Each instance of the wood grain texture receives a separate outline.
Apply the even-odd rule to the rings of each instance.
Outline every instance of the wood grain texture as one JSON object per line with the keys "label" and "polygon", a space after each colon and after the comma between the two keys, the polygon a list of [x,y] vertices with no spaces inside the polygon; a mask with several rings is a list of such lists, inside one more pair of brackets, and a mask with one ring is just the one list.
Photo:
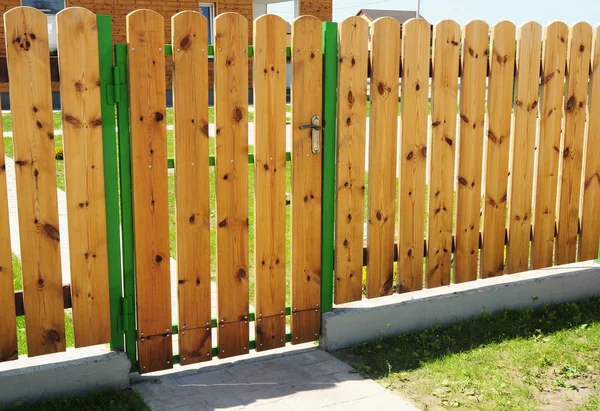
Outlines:
{"label": "wood grain texture", "polygon": [[477,280],[479,257],[479,231],[481,198],[482,161],[484,134],[485,114],[486,80],[488,61],[488,26],[483,20],[470,21],[463,29],[462,46],[462,68],[460,98],[460,116],[459,135],[457,153],[457,173],[456,223],[454,267],[454,283]]}
{"label": "wood grain texture", "polygon": [[600,147],[600,27],[596,27],[593,31],[593,39],[591,51],[591,73],[589,83],[589,93],[587,101],[588,112],[583,153],[584,157],[582,187],[582,198],[580,215],[581,221],[581,229],[578,256],[579,261],[594,259],[598,256],[598,250],[600,234],[600,220],[597,216],[597,208],[600,203],[600,157],[597,152],[597,147]]}
{"label": "wood grain texture", "polygon": [[[291,113],[292,145],[291,149],[292,165],[291,224],[291,271],[291,304],[293,313],[317,309],[320,303],[321,277],[321,263],[322,151],[317,154],[312,152],[311,129],[300,130],[300,126],[311,124],[314,115],[322,116],[322,24],[316,17],[304,16],[293,21],[292,28],[292,46]],[[315,340],[311,330],[320,330],[320,316],[314,317],[315,322],[298,321],[300,317],[293,315],[291,321],[292,344]]]}
{"label": "wood grain texture", "polygon": [[[452,20],[444,20],[434,26],[433,38],[432,83],[431,146],[429,151],[431,158],[429,173],[429,198],[426,273],[425,282],[427,289],[450,284],[452,243],[454,188],[454,172],[456,145],[457,118],[456,111],[458,92],[458,75],[460,47],[460,26]],[[419,222],[423,219],[422,215],[415,215]]]}
{"label": "wood grain texture", "polygon": [[49,54],[46,16],[35,8],[19,7],[4,13],[12,119],[14,156],[16,168],[16,180],[24,296],[25,302],[28,355],[33,356],[65,350],[64,311],[63,305],[56,181],[56,174],[50,80]]}
{"label": "wood grain texture", "polygon": [[172,337],[170,333],[167,333],[150,336],[139,337],[138,349],[139,365],[139,373],[141,374],[173,368],[172,353]]}
{"label": "wood grain texture", "polygon": [[490,60],[490,71],[488,89],[487,120],[486,140],[484,145],[485,155],[483,175],[483,184],[484,202],[482,220],[482,242],[480,262],[482,278],[502,275],[504,271],[504,254],[506,215],[508,168],[510,142],[512,99],[515,51],[515,25],[505,20],[496,24],[491,31]]}
{"label": "wood grain texture", "polygon": [[371,54],[371,102],[369,139],[368,210],[367,241],[367,283],[366,287],[367,299],[392,294],[393,278],[396,181],[396,164],[398,125],[399,66],[400,60],[400,24],[393,18],[385,17],[376,20],[371,26],[372,49]]}
{"label": "wood grain texture", "polygon": [[[339,56],[338,73],[338,95],[337,128],[338,132],[336,181],[337,189],[335,231],[335,244],[337,244],[335,256],[335,283],[334,302],[338,304],[360,300],[362,296],[362,254],[364,238],[364,205],[365,189],[364,185],[366,134],[367,69],[368,65],[368,23],[360,17],[349,17],[339,24],[338,52]],[[349,214],[352,218],[348,219]]]}
{"label": "wood grain texture", "polygon": [[566,85],[564,101],[564,124],[560,147],[559,168],[559,181],[557,191],[557,232],[555,244],[555,264],[560,265],[575,262],[577,253],[577,245],[579,221],[579,212],[585,124],[587,99],[592,37],[592,27],[587,23],[578,23],[569,29],[569,37],[567,49],[567,62]]}
{"label": "wood grain texture", "polygon": [[[0,330],[3,330],[0,334],[0,362],[17,359],[18,355],[17,336],[13,274],[8,205],[4,144],[0,144]],[[2,124],[0,124],[0,134],[3,131]]]}
{"label": "wood grain texture", "polygon": [[[209,175],[208,157],[209,153],[208,118],[208,82],[207,19],[198,12],[186,11],[172,16],[173,72],[173,81],[175,168],[176,253],[178,283],[180,363],[183,365],[211,359],[210,355],[191,355],[196,351],[204,351],[205,346],[212,346],[211,335],[203,330],[210,325],[211,317],[210,216]],[[200,328],[198,332],[191,331]],[[184,338],[182,332],[187,332]]]}
{"label": "wood grain texture", "polygon": [[[420,290],[423,286],[423,263],[424,253],[422,244],[424,239],[425,186],[429,84],[429,64],[430,24],[422,19],[411,19],[403,25],[402,52],[403,75],[401,85],[402,113],[401,132],[399,146],[400,175],[399,188],[399,216],[398,237],[399,241],[398,288],[399,293]],[[391,197],[392,204],[395,197]]]}
{"label": "wood grain texture", "polygon": [[96,15],[86,9],[75,7],[62,10],[56,17],[57,23],[62,110],[63,114],[63,134],[69,241],[75,346],[80,347],[108,343],[111,338],[106,218],[102,125],[98,41]]}
{"label": "wood grain texture", "polygon": [[[138,10],[127,15],[127,33],[130,94],[132,192],[133,202],[137,302],[138,336],[147,338],[153,336],[160,341],[162,335],[171,332],[171,311],[168,190],[166,163],[166,108],[164,58],[164,23],[162,15],[150,10]],[[140,344],[139,353],[140,370],[144,364],[151,370],[171,368],[166,362],[172,351],[170,342]]]}
{"label": "wood grain texture", "polygon": [[247,111],[248,91],[247,86],[248,64],[247,52],[248,40],[248,21],[237,13],[225,13],[218,16],[215,20],[216,41],[215,46],[215,74],[216,164],[215,171],[216,179],[217,263],[217,297],[218,303],[217,314],[219,323],[228,327],[218,329],[218,345],[226,348],[225,356],[248,353],[241,348],[247,347],[249,338],[249,327],[247,322],[249,309],[249,292],[248,277],[249,273],[248,228],[248,128]]}
{"label": "wood grain texture", "polygon": [[506,272],[510,274],[527,270],[529,266],[529,258],[532,212],[534,157],[535,147],[539,81],[540,77],[540,59],[542,26],[537,23],[529,22],[519,28],[517,36],[517,51],[515,81],[515,91],[513,115],[513,130],[511,141],[509,201],[508,240],[506,254]]}
{"label": "wood grain texture", "polygon": [[179,365],[186,365],[204,361],[208,361],[212,359],[212,348],[211,327],[210,324],[202,327],[191,329],[180,330],[179,335]]}
{"label": "wood grain texture", "polygon": [[553,260],[557,182],[561,129],[562,105],[563,101],[568,30],[567,26],[561,22],[554,22],[545,28],[543,38],[543,49],[542,54],[539,105],[537,146],[535,163],[537,168],[534,186],[534,222],[531,261],[532,268],[537,269],[552,266]]}
{"label": "wood grain texture", "polygon": [[265,15],[254,21],[254,87],[255,171],[255,263],[256,269],[255,292],[257,317],[262,317],[262,324],[256,321],[257,348],[263,350],[285,346],[285,321],[282,322],[280,316],[285,313],[286,281],[286,111],[286,23],[282,18],[274,15]]}

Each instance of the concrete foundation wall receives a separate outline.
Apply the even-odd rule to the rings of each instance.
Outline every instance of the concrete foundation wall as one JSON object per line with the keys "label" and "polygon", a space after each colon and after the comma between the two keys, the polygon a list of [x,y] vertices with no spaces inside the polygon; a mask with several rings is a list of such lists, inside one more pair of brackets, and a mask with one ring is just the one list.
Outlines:
{"label": "concrete foundation wall", "polygon": [[507,309],[516,310],[532,307],[541,307],[548,304],[579,300],[600,295],[600,264],[589,261],[526,272],[414,292],[360,301],[336,306],[333,311],[323,315],[323,333],[321,341],[326,350],[333,351],[355,344],[375,340],[381,338],[424,329],[437,324],[441,325],[472,318],[476,315],[485,312],[491,313]]}
{"label": "concrete foundation wall", "polygon": [[57,396],[66,396],[79,395],[89,392],[112,388],[129,388],[129,377],[130,363],[125,353],[121,352],[113,352],[102,346],[96,346],[78,349],[69,349],[64,353],[54,354],[31,358],[26,358],[0,364],[0,406],[11,406],[18,402],[28,403],[46,399]]}

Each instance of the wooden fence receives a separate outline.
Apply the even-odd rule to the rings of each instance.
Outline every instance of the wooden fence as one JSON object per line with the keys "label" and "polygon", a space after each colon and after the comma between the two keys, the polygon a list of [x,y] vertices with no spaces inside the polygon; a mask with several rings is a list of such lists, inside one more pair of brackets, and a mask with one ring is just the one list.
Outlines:
{"label": "wooden fence", "polygon": [[[4,14],[23,272],[23,309],[14,306],[5,167],[0,171],[0,361],[17,358],[15,315],[25,314],[29,356],[65,350],[64,301],[71,301],[76,347],[110,342],[114,349],[125,348],[142,373],[233,355],[319,339],[321,313],[335,283],[335,303],[416,290],[597,257],[600,223],[593,208],[600,200],[600,158],[591,151],[600,143],[600,95],[598,30],[582,22],[569,29],[558,21],[543,29],[535,22],[518,28],[506,20],[490,28],[480,20],[462,27],[448,19],[433,26],[418,18],[401,25],[392,18],[380,18],[371,25],[372,50],[368,50],[369,26],[356,16],[339,23],[336,49],[323,49],[332,32],[324,35],[321,21],[303,16],[293,22],[291,48],[286,48],[285,21],[270,14],[255,20],[251,49],[246,18],[226,12],[215,19],[215,45],[208,46],[206,18],[193,11],[182,12],[172,17],[172,45],[164,45],[164,18],[152,10],[138,10],[127,15],[127,45],[117,45],[113,61],[110,26],[85,8],[69,8],[58,14],[59,61],[72,284],[62,286],[50,72],[46,17],[37,10],[21,6]],[[168,164],[175,169],[175,200],[178,321],[172,324]],[[174,159],[168,159],[165,55],[173,55]],[[286,153],[286,58],[292,66],[290,152]],[[209,132],[209,56],[214,56],[215,138]],[[291,231],[286,231],[286,185],[288,161],[291,174]],[[211,264],[216,261],[217,318],[211,318]],[[254,121],[248,119],[248,73],[253,65]],[[254,198],[254,250],[249,250],[250,200]],[[337,78],[337,97],[328,93],[328,74]],[[213,165],[217,207],[211,209],[211,170]],[[249,152],[249,127],[254,127],[253,152]],[[256,310],[250,311],[250,291],[253,284]],[[216,254],[210,255],[210,239],[216,236]],[[173,354],[173,334],[178,336],[178,354]],[[290,281],[290,302],[286,308],[286,282]],[[335,237],[335,252],[328,244],[328,233]],[[336,185],[327,183],[335,168]],[[115,103],[120,133],[115,133]],[[211,329],[218,328],[215,348]],[[248,183],[253,169],[254,189]],[[120,159],[117,176],[117,139]]]}
{"label": "wooden fence", "polygon": [[[397,292],[406,292],[506,274],[596,258],[600,233],[600,219],[595,216],[595,206],[600,200],[600,158],[594,151],[600,141],[600,81],[597,73],[600,60],[599,29],[582,22],[570,27],[557,21],[543,29],[538,23],[530,22],[517,29],[507,20],[490,27],[483,21],[472,21],[461,29],[457,23],[446,19],[432,27],[423,20],[410,20],[401,26],[391,18],[378,19],[371,27],[373,49],[370,57],[371,77],[367,78],[367,24],[351,17],[340,23],[336,230],[335,303],[344,303],[362,298],[362,266],[366,265],[366,296],[372,298]],[[369,138],[365,142],[367,86],[370,90]],[[396,102],[399,93],[401,106],[399,135],[397,139]],[[363,163],[367,144],[369,150],[367,188]],[[363,251],[363,225],[366,221],[367,245]],[[365,190],[369,202],[363,221]]]}

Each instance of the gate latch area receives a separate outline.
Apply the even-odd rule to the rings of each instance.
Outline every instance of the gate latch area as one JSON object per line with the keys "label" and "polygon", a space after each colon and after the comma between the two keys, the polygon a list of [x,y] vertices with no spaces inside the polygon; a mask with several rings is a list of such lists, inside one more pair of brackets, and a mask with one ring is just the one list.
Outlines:
{"label": "gate latch area", "polygon": [[312,124],[299,126],[299,129],[302,130],[311,129],[312,145],[312,150],[313,154],[318,154],[320,151],[320,134],[323,129],[320,123],[320,116],[314,115],[312,118]]}

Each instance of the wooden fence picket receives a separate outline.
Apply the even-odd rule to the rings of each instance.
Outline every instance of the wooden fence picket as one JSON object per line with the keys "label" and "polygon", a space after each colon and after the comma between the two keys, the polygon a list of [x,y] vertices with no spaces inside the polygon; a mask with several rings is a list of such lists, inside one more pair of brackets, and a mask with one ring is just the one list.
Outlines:
{"label": "wooden fence picket", "polygon": [[540,76],[540,60],[542,27],[538,23],[530,22],[520,27],[518,31],[515,82],[515,99],[513,113],[513,120],[514,124],[511,145],[509,200],[508,239],[506,255],[506,272],[510,274],[527,270],[529,265],[529,258],[532,215],[533,166],[535,147],[539,80]]}
{"label": "wooden fence picket", "polygon": [[300,130],[301,125],[311,125],[313,116],[318,115],[322,120],[322,22],[313,16],[304,16],[296,19],[292,25],[292,36],[291,123],[292,143],[291,152],[292,162],[291,225],[292,229],[291,238],[291,303],[292,307],[291,326],[292,344],[313,341],[318,337],[320,330],[321,254],[322,168],[322,150],[315,154],[312,149],[311,129]]}
{"label": "wooden fence picket", "polygon": [[[396,156],[397,152],[399,77],[400,47],[400,25],[394,18],[384,17],[376,20],[371,26],[372,49],[371,54],[371,97],[368,186],[367,266],[367,282],[366,291],[368,299],[392,293],[393,280],[396,182]],[[422,244],[419,250],[415,250],[416,254],[415,258],[422,254]],[[421,156],[420,150],[416,155]]]}
{"label": "wooden fence picket", "polygon": [[575,262],[576,258],[579,221],[579,210],[581,182],[587,98],[592,36],[592,27],[587,23],[578,23],[569,29],[569,38],[567,48],[567,63],[566,84],[564,102],[564,124],[559,156],[559,181],[557,191],[557,232],[555,244],[555,264],[560,265]]}
{"label": "wooden fence picket", "polygon": [[255,262],[256,267],[255,290],[257,318],[255,322],[256,330],[256,347],[258,351],[285,346],[285,318],[286,276],[286,55],[286,23],[282,18],[274,15],[266,15],[254,20],[254,97],[255,117],[254,121],[255,133],[255,237]]}
{"label": "wooden fence picket", "polygon": [[578,259],[582,261],[598,258],[598,246],[600,235],[600,220],[597,216],[597,208],[600,203],[600,157],[596,151],[600,144],[600,26],[594,29],[591,51],[591,74],[589,82],[589,93],[587,99],[587,108],[588,112],[584,145],[584,157],[582,187],[582,200],[580,213],[581,223],[581,230],[578,250],[579,254]]}
{"label": "wooden fence picket", "polygon": [[247,56],[248,38],[248,21],[238,13],[222,13],[215,20],[215,105],[216,135],[216,165],[215,170],[216,180],[217,262],[217,307],[219,356],[223,358],[248,353],[249,329],[248,321],[249,309],[248,194],[248,60]]}
{"label": "wooden fence picket", "polygon": [[171,311],[169,225],[167,162],[165,62],[164,51],[164,18],[153,10],[141,9],[127,15],[128,75],[130,86],[131,159],[134,221],[138,332],[139,346],[139,368],[142,373],[172,368]]}
{"label": "wooden fence picket", "polygon": [[490,56],[490,70],[488,91],[487,122],[483,184],[484,202],[482,220],[482,242],[480,262],[481,268],[481,277],[485,278],[504,274],[504,252],[509,151],[510,145],[511,119],[515,48],[515,25],[507,20],[496,24],[491,31]]}
{"label": "wooden fence picket", "polygon": [[[456,133],[458,82],[460,26],[452,20],[444,20],[434,26],[433,37],[432,83],[431,104],[432,108],[431,121],[431,141],[430,154],[431,158],[429,174],[429,200],[426,272],[425,282],[427,289],[450,284],[452,245],[454,186],[454,174]],[[423,219],[422,215],[418,214],[413,216],[418,224]],[[423,182],[419,180],[418,184],[424,186]]]}
{"label": "wooden fence picket", "polygon": [[[368,23],[363,18],[352,16],[339,23],[339,38],[338,93],[340,97],[338,101],[337,126],[338,134],[337,157],[337,195],[335,228],[337,249],[335,255],[335,303],[339,304],[362,299],[362,278],[364,231],[364,196],[366,129],[367,75],[368,59]],[[352,218],[348,219],[349,214]]]}
{"label": "wooden fence picket", "polygon": [[[399,147],[399,158],[400,168],[398,209],[398,292],[406,292],[420,290],[423,286],[423,281],[425,189],[425,181],[427,146],[429,79],[430,24],[423,19],[410,19],[403,26],[402,48],[401,52],[403,72],[401,85],[402,117]],[[394,165],[390,175],[386,178],[394,178],[396,170]],[[390,118],[388,125],[395,128],[397,124]],[[395,201],[395,183],[394,190],[389,201]]]}
{"label": "wooden fence picket", "polygon": [[212,359],[211,315],[210,216],[209,176],[208,93],[208,35],[206,18],[196,11],[184,11],[172,16],[173,75],[174,137],[175,159],[176,234],[176,250],[179,314],[179,348],[180,364],[185,365]]}
{"label": "wooden fence picket", "polygon": [[61,100],[63,115],[63,135],[69,242],[74,333],[76,348],[110,342],[111,338],[106,219],[102,128],[98,39],[96,15],[87,9],[72,6],[58,13],[57,18]]}
{"label": "wooden fence picket", "polygon": [[537,165],[534,195],[534,228],[532,244],[531,260],[532,268],[537,269],[551,266],[553,261],[557,181],[561,131],[562,107],[564,87],[568,32],[567,26],[561,22],[553,22],[544,30],[540,86],[537,147],[535,164]]}
{"label": "wooden fence picket", "polygon": [[457,152],[457,195],[456,204],[457,210],[454,264],[454,282],[459,283],[477,279],[479,255],[479,235],[481,196],[482,160],[485,118],[485,105],[488,47],[488,25],[480,19],[469,23],[463,28],[462,47],[462,68],[460,98],[460,127]]}
{"label": "wooden fence picket", "polygon": [[4,15],[11,107],[17,194],[25,309],[28,352],[29,356],[52,353],[65,350],[64,310],[61,271],[54,139],[52,110],[47,18],[41,11],[27,7],[18,7],[7,11]]}
{"label": "wooden fence picket", "polygon": [[[3,330],[0,334],[0,362],[17,359],[18,355],[17,335],[14,294],[14,289],[9,219],[8,210],[8,202],[5,159],[4,144],[0,144],[0,330]],[[0,133],[3,132],[2,124],[0,124]]]}

